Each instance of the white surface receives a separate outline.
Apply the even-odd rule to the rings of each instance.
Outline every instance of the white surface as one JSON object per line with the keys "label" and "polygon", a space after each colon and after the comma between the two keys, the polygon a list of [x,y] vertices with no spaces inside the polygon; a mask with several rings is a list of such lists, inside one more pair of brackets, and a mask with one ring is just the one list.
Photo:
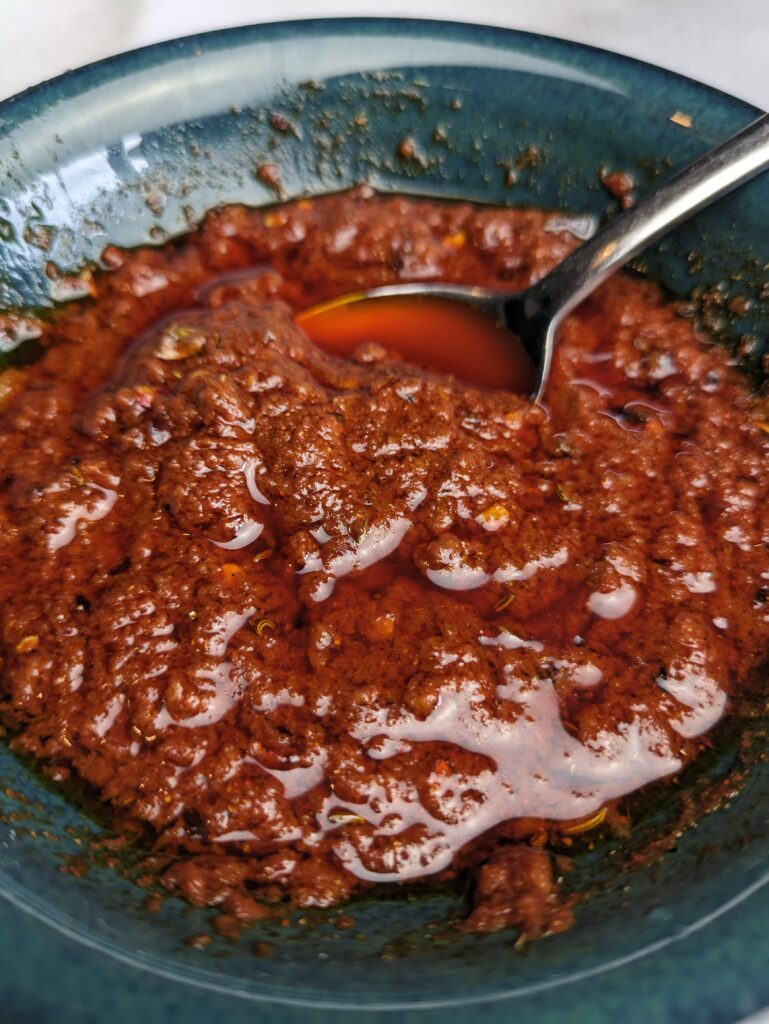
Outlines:
{"label": "white surface", "polygon": [[0,0],[2,27],[0,38],[0,99],[69,69],[144,44],[204,30],[255,22],[319,16],[387,15],[476,21],[551,34],[622,52],[678,71],[732,93],[764,109],[769,108],[769,75],[766,70],[769,47],[769,2],[765,0],[474,0],[363,0],[265,0]]}

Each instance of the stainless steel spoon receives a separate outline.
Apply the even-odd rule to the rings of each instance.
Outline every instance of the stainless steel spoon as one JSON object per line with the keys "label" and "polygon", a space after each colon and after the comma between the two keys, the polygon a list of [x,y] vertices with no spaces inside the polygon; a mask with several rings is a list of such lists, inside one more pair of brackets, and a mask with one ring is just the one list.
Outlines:
{"label": "stainless steel spoon", "polygon": [[536,385],[532,396],[535,401],[541,400],[547,384],[559,327],[568,313],[616,270],[654,241],[694,213],[769,167],[769,115],[763,115],[744,129],[700,157],[647,195],[634,206],[614,218],[594,236],[571,253],[546,276],[522,292],[511,293],[466,285],[413,283],[386,286],[355,293],[303,311],[300,321],[323,316],[326,307],[338,311],[340,306],[357,301],[408,296],[420,296],[454,300],[480,309],[519,338],[536,368]]}

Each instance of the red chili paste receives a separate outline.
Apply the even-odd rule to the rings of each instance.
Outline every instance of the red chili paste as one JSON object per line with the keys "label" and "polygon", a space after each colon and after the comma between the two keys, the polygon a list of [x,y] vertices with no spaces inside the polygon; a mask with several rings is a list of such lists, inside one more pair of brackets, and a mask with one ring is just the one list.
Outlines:
{"label": "red chili paste", "polygon": [[19,749],[40,758],[54,778],[80,777],[130,826],[142,825],[171,862],[163,882],[197,904],[219,904],[243,921],[262,915],[262,900],[328,907],[365,888],[475,874],[475,906],[467,927],[484,931],[515,924],[531,935],[565,927],[570,915],[559,899],[547,842],[612,817],[623,797],[656,780],[673,778],[698,752],[767,651],[769,566],[768,444],[747,389],[727,358],[648,281],[617,274],[567,320],[544,405],[400,362],[379,345],[363,344],[349,360],[323,354],[293,321],[295,311],[339,294],[393,281],[442,280],[520,289],[541,276],[577,244],[563,215],[377,196],[360,191],[260,210],[231,207],[211,214],[199,232],[165,248],[108,254],[112,271],[95,277],[91,298],[71,304],[44,326],[42,359],[5,377],[0,414],[0,639],[3,711]]}

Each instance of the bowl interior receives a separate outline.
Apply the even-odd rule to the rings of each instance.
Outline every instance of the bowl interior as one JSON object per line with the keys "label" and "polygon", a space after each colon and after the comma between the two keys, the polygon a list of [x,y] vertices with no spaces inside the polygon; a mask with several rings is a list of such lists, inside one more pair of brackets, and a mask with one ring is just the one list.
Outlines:
{"label": "bowl interior", "polygon": [[[265,162],[277,164],[285,197],[334,191],[364,181],[380,189],[510,204],[531,204],[600,218],[614,207],[599,179],[601,169],[632,171],[640,191],[744,124],[756,113],[746,105],[684,79],[598,51],[532,36],[449,24],[375,21],[311,22],[232,31],[166,44],[105,62],[26,93],[0,107],[0,307],[51,304],[50,262],[65,274],[96,258],[107,243],[134,245],[179,235],[214,206],[237,201],[259,205],[279,199],[254,173]],[[105,831],[0,746],[0,771],[7,787],[0,797],[0,885],[10,900],[101,949],[173,977],[252,998],[318,1006],[432,1006],[560,990],[572,1013],[593,984],[630,1019],[664,1018],[705,998],[709,982],[695,982],[704,958],[711,958],[721,977],[709,1010],[739,1005],[744,1013],[769,999],[764,950],[749,937],[769,907],[766,879],[769,771],[759,765],[732,802],[687,833],[662,864],[619,876],[605,847],[578,857],[571,884],[591,882],[597,894],[579,908],[574,930],[515,953],[511,934],[446,940],[432,927],[460,904],[453,895],[362,902],[354,907],[355,928],[339,933],[326,921],[253,933],[253,941],[215,943],[204,956],[184,944],[211,916],[170,899],[154,917],[144,913],[142,891],[101,862],[84,873],[61,870]],[[727,294],[753,294],[769,259],[769,180],[758,180],[697,218],[643,257],[642,266],[678,295],[722,282]],[[718,325],[726,338],[766,331],[767,303],[756,300],[742,319],[726,312]],[[632,970],[653,963],[659,968],[642,1005],[627,996]],[[414,140],[418,159],[402,160],[397,147],[406,136]],[[275,132],[268,115],[276,110],[289,119],[292,131]],[[273,947],[268,959],[253,955],[256,938]],[[677,110],[692,118],[689,129],[670,121]]]}

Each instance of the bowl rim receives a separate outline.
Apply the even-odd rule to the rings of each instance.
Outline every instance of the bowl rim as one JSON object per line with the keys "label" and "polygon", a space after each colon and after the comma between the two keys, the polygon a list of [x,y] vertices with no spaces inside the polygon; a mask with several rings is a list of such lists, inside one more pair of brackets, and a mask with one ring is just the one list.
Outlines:
{"label": "bowl rim", "polygon": [[[285,19],[266,22],[247,22],[234,26],[174,37],[116,53],[85,64],[51,77],[0,100],[0,118],[12,112],[16,104],[30,104],[52,87],[66,83],[86,83],[86,79],[93,74],[129,63],[134,59],[177,49],[180,53],[201,43],[220,42],[225,45],[230,39],[236,40],[240,33],[256,31],[279,34],[293,28],[322,30],[337,26],[349,29],[375,28],[388,29],[422,28],[464,33],[470,31],[506,39],[527,39],[545,41],[576,53],[593,53],[619,64],[645,68],[654,74],[690,84],[719,98],[741,105],[746,111],[759,115],[766,113],[761,108],[722,89],[652,62],[592,44],[580,42],[559,36],[496,25],[486,22],[464,22],[451,19],[373,15]],[[5,134],[0,119],[0,139]],[[31,111],[25,111],[20,111],[28,116]],[[11,115],[10,122],[18,119]]]}

